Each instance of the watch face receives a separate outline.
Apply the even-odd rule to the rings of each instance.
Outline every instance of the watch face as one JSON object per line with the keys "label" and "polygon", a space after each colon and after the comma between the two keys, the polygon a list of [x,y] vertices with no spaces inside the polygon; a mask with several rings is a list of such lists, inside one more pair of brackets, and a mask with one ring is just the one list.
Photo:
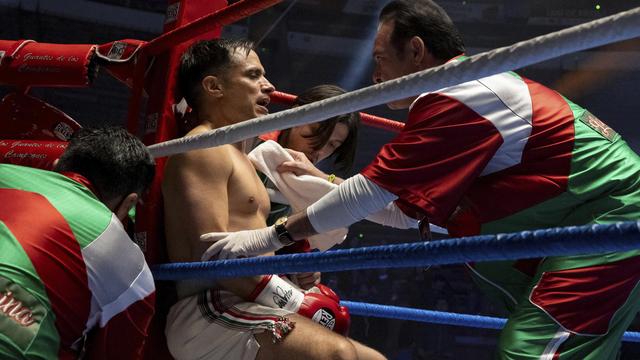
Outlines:
{"label": "watch face", "polygon": [[288,218],[285,216],[279,218],[275,221],[275,225],[283,225],[287,223]]}

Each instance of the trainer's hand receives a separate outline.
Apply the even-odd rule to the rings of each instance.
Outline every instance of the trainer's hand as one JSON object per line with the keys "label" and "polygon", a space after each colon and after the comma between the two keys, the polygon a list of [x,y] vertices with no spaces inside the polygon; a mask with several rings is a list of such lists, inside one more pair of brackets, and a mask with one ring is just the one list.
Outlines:
{"label": "trainer's hand", "polygon": [[315,167],[314,165],[307,157],[304,153],[289,149],[285,150],[293,157],[293,161],[286,161],[282,163],[277,167],[277,171],[281,173],[286,172],[292,172],[297,176],[304,175],[308,175],[315,176],[320,178],[327,179],[328,175],[323,172]]}
{"label": "trainer's hand", "polygon": [[213,259],[230,259],[234,258],[256,256],[277,250],[284,245],[279,241],[274,227],[268,227],[266,228],[233,232],[217,232],[207,233],[200,236],[200,241],[213,243],[204,253],[201,258],[202,261],[207,261]]}

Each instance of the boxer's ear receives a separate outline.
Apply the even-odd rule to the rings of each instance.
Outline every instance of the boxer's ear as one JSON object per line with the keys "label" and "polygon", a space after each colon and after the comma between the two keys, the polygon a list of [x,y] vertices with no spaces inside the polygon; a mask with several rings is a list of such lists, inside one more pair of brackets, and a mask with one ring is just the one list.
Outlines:
{"label": "boxer's ear", "polygon": [[223,82],[222,82],[220,77],[209,75],[203,78],[201,82],[202,89],[205,94],[212,97],[219,98],[223,96],[224,92]]}

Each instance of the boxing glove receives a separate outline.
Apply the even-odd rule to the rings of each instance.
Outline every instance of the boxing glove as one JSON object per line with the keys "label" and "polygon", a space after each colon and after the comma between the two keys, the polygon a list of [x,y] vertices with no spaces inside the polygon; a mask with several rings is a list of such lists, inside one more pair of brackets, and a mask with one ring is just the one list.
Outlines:
{"label": "boxing glove", "polygon": [[350,328],[350,316],[348,308],[340,305],[340,300],[336,293],[330,288],[322,284],[318,284],[306,292],[301,306],[298,313],[313,320],[318,323],[333,330],[335,332],[347,336]]}
{"label": "boxing glove", "polygon": [[[284,278],[286,276],[288,280],[292,282],[296,286],[303,289],[309,289],[319,283],[321,274],[318,272],[312,272],[308,273],[286,274],[280,274],[280,276]],[[308,240],[304,239],[303,240],[297,241],[293,244],[282,248],[276,251],[277,255],[283,254],[287,254],[306,253],[312,251]]]}
{"label": "boxing glove", "polygon": [[321,284],[319,284],[307,291],[303,291],[284,279],[276,275],[265,275],[256,287],[247,300],[272,308],[280,308],[300,314],[329,329],[346,336],[350,323],[350,317],[347,307],[340,306],[338,296],[329,288]]}

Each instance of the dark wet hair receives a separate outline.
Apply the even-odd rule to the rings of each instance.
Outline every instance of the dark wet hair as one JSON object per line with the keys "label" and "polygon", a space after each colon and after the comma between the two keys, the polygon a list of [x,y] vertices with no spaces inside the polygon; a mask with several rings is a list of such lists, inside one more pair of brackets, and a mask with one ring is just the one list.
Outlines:
{"label": "dark wet hair", "polygon": [[429,51],[438,59],[446,61],[465,52],[464,44],[459,31],[445,11],[441,7],[431,0],[395,0],[388,3],[381,11],[379,19],[382,23],[389,20],[394,20],[394,27],[391,37],[391,41],[398,53],[402,53],[407,40],[415,36],[420,37]]}
{"label": "dark wet hair", "polygon": [[204,77],[210,75],[223,76],[224,71],[231,65],[232,59],[232,55],[239,50],[243,51],[248,55],[250,51],[254,49],[254,43],[248,40],[215,39],[213,40],[202,40],[195,43],[189,47],[181,57],[178,73],[177,86],[178,88],[177,95],[184,97],[191,108],[197,109],[201,86],[201,82]]}
{"label": "dark wet hair", "polygon": [[[344,142],[334,151],[335,159],[334,163],[337,170],[346,172],[352,167],[355,157],[357,142],[358,128],[360,120],[359,113],[355,112],[337,116],[317,123],[318,125],[308,137],[312,140],[312,145],[315,150],[322,148],[328,141],[337,123],[345,124],[348,129],[348,134]],[[327,84],[322,84],[311,88],[298,95],[294,102],[294,105],[303,105],[346,93],[346,91],[338,86]],[[281,131],[280,138],[286,141],[287,140],[291,129]]]}
{"label": "dark wet hair", "polygon": [[133,193],[141,194],[148,189],[155,175],[155,163],[145,145],[137,138],[119,126],[93,129],[83,128],[74,133],[65,151],[59,159],[54,170],[60,172],[75,172],[87,178],[98,193],[98,198],[105,203]]}

